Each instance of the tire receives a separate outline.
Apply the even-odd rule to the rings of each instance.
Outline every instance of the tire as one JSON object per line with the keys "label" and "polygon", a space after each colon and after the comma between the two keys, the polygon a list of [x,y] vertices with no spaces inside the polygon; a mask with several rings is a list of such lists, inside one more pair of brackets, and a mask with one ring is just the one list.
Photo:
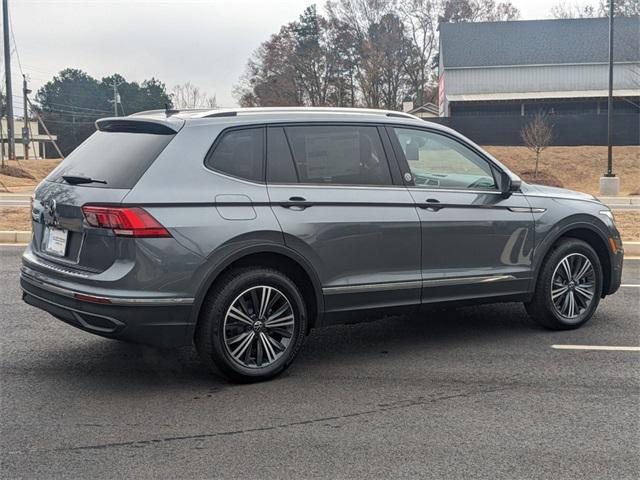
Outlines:
{"label": "tire", "polygon": [[[571,238],[566,238],[559,241],[543,261],[532,300],[524,305],[531,318],[543,327],[554,330],[566,330],[578,328],[588,321],[593,315],[599,303],[603,286],[602,267],[598,256],[591,246],[582,240]],[[586,265],[585,259],[589,262],[592,268],[582,272],[583,266]],[[573,296],[573,310],[570,308]]]}
{"label": "tire", "polygon": [[257,266],[231,270],[217,280],[202,307],[195,335],[196,349],[204,362],[230,380],[244,383],[268,380],[279,374],[289,366],[302,346],[307,328],[307,313],[304,299],[294,282],[278,270]]}

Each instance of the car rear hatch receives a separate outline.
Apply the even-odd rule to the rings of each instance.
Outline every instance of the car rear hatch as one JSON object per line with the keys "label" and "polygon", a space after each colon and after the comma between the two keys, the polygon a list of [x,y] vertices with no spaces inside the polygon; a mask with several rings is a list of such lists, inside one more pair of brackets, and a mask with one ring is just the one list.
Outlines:
{"label": "car rear hatch", "polygon": [[[35,255],[45,262],[63,266],[62,270],[85,271],[89,273],[99,273],[110,267],[115,261],[132,252],[132,235],[120,230],[99,226],[95,215],[87,221],[87,207],[119,207],[125,197],[173,138],[184,122],[176,120],[171,122],[145,118],[126,117],[100,120],[96,124],[98,130],[77,148],[38,186],[33,199],[32,212],[33,237],[31,247]],[[99,218],[110,220],[110,210],[104,210],[108,213]]]}

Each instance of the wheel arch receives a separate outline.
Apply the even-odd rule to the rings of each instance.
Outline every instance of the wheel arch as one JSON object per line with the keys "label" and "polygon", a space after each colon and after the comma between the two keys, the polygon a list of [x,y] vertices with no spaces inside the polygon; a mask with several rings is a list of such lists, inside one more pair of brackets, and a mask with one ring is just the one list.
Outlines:
{"label": "wheel arch", "polygon": [[608,237],[596,226],[589,222],[581,221],[580,222],[570,223],[559,229],[551,236],[546,238],[543,243],[542,248],[543,254],[537,256],[535,260],[535,277],[534,288],[541,270],[541,266],[543,262],[557,245],[559,241],[565,238],[575,238],[583,241],[590,245],[595,251],[601,263],[603,276],[603,286],[602,293],[603,298],[609,290],[612,279],[612,264],[608,241]]}
{"label": "wheel arch", "polygon": [[308,323],[309,329],[321,324],[324,308],[321,284],[315,271],[310,263],[303,257],[293,250],[283,245],[275,244],[268,245],[254,245],[236,250],[221,261],[217,261],[205,277],[205,281],[201,284],[195,297],[192,312],[192,330],[189,338],[193,338],[203,303],[215,282],[223,274],[233,268],[252,265],[266,266],[278,269],[290,277],[300,289],[304,299],[308,306],[309,319]]}

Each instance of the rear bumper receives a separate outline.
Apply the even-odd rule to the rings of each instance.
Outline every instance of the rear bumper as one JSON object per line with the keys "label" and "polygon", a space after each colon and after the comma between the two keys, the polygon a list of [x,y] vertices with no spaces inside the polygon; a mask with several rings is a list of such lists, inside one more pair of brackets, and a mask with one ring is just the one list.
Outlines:
{"label": "rear bumper", "polygon": [[193,298],[148,298],[110,297],[102,294],[93,296],[93,301],[77,300],[76,295],[92,296],[85,286],[79,291],[49,283],[40,275],[23,267],[20,280],[24,301],[51,314],[55,317],[82,330],[101,336],[161,347],[175,347],[189,345],[193,342],[191,336],[193,326],[190,320]]}

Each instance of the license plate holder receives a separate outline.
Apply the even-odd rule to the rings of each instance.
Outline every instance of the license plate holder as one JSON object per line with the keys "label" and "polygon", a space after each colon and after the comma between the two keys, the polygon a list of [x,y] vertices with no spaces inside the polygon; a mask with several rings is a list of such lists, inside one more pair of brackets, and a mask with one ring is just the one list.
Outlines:
{"label": "license plate holder", "polygon": [[51,227],[46,227],[44,248],[47,253],[57,256],[62,257],[66,255],[67,248],[68,232],[67,230]]}

